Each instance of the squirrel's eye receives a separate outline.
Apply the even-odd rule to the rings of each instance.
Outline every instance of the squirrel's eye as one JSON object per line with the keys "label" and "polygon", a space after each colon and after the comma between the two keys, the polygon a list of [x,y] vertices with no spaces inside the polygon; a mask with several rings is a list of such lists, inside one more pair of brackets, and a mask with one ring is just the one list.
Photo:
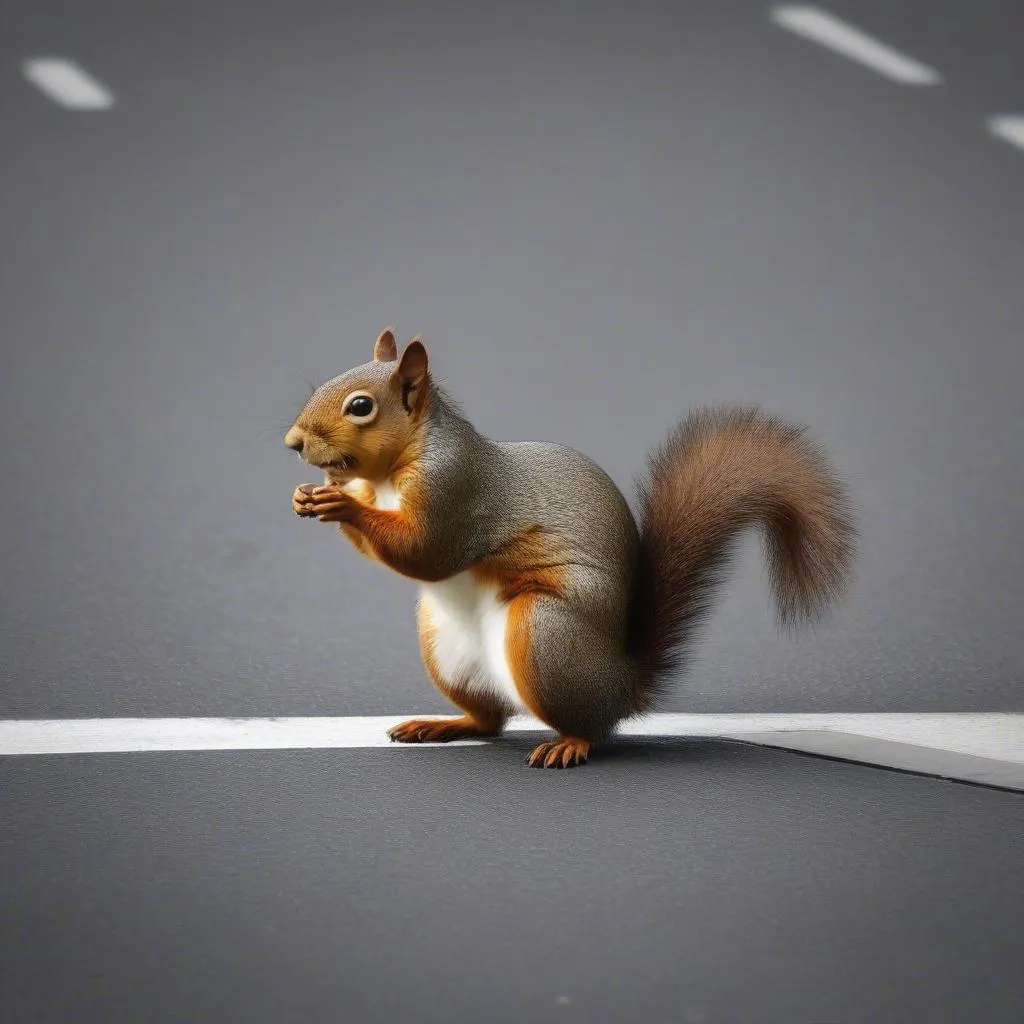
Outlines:
{"label": "squirrel's eye", "polygon": [[366,395],[357,395],[350,399],[345,408],[346,415],[358,420],[363,420],[368,418],[374,413],[375,407],[373,399]]}

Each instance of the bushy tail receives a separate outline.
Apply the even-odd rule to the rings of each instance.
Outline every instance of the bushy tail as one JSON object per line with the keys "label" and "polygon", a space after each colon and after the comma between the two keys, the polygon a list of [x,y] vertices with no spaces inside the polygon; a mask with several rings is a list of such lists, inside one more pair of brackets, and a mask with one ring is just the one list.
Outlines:
{"label": "bushy tail", "polygon": [[747,407],[700,409],[687,416],[649,457],[647,479],[639,482],[641,553],[631,624],[630,649],[641,665],[638,711],[648,707],[666,677],[685,664],[691,646],[725,574],[735,540],[746,527],[761,525],[771,585],[781,625],[792,627],[819,617],[842,596],[850,579],[856,546],[856,527],[845,486],[834,473],[821,446],[807,437],[804,429]]}

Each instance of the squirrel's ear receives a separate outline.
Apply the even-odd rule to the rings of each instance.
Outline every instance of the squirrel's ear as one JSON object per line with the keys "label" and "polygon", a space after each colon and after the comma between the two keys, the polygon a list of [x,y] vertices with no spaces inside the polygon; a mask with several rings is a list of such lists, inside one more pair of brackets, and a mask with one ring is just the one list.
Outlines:
{"label": "squirrel's ear", "polygon": [[373,356],[375,362],[389,362],[394,361],[397,357],[397,347],[394,333],[394,329],[389,327],[382,331],[375,344]]}
{"label": "squirrel's ear", "polygon": [[428,372],[428,358],[426,348],[417,336],[403,350],[395,374],[400,385],[403,404],[407,412],[417,412],[421,406],[426,390],[423,386]]}

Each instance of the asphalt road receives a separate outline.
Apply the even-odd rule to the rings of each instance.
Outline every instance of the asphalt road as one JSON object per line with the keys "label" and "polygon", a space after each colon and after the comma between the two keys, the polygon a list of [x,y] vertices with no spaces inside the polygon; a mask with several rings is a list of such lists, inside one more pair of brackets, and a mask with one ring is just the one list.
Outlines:
{"label": "asphalt road", "polygon": [[1021,1020],[1022,797],[751,747],[704,742],[660,747],[625,745],[580,771],[542,772],[522,768],[529,736],[491,746],[395,755],[387,751],[225,753],[9,759],[4,765],[5,804],[20,823],[4,844],[3,869],[19,883],[5,894],[1,920],[4,1024],[212,1021],[250,1024],[364,1022],[508,1022],[840,1024],[1008,1024]]}
{"label": "asphalt road", "polygon": [[[288,500],[307,476],[281,442],[310,385],[365,359],[384,324],[424,336],[439,374],[485,434],[568,442],[598,460],[627,491],[647,451],[691,403],[750,400],[808,424],[830,447],[860,506],[864,553],[850,603],[812,636],[778,637],[754,539],[743,548],[693,671],[664,706],[672,711],[1022,711],[1024,570],[1021,523],[1024,356],[1024,153],[985,134],[987,116],[1024,109],[1019,4],[852,1],[829,9],[944,72],[939,88],[903,88],[773,26],[756,2],[472,3],[39,3],[0,8],[0,415],[1,717],[356,715],[445,711],[418,662],[411,586],[357,557],[329,526],[295,520]],[[1020,797],[720,743],[626,748],[574,773],[523,770],[516,739],[504,744],[391,758],[386,750],[4,759],[0,831],[2,1020],[335,1020],[1008,1021],[1023,1017]],[[18,77],[20,61],[44,53],[75,59],[117,95],[109,112],[69,114]]]}

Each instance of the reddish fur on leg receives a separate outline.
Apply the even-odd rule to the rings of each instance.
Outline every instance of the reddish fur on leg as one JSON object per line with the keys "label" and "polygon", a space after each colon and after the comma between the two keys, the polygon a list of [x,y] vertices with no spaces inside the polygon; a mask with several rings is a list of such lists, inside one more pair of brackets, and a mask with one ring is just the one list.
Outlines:
{"label": "reddish fur on leg", "polygon": [[310,507],[321,522],[339,523],[347,536],[361,551],[402,575],[422,581],[435,581],[448,574],[439,563],[437,550],[427,544],[423,526],[425,520],[421,494],[422,482],[414,469],[403,469],[392,476],[392,485],[402,493],[401,510],[381,509],[372,504],[373,494],[370,488],[346,489],[348,485],[332,485],[316,488],[310,496]]}

